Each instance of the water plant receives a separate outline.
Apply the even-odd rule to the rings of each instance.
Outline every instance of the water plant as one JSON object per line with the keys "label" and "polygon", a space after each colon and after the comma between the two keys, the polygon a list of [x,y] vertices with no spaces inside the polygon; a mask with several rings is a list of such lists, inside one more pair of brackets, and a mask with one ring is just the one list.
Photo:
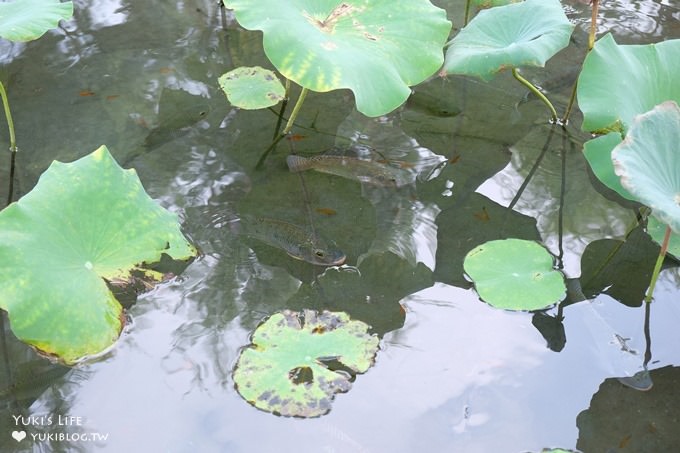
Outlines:
{"label": "water plant", "polygon": [[532,84],[520,75],[519,67],[527,65],[542,67],[549,58],[568,45],[574,25],[570,23],[563,11],[559,0],[527,0],[523,2],[507,4],[482,11],[476,16],[449,42],[442,74],[455,74],[474,75],[488,82],[496,73],[511,68],[513,76],[535,94],[550,109],[552,122],[557,120],[557,114],[551,102]]}
{"label": "water plant", "polygon": [[86,356],[99,353],[109,347],[118,337],[124,324],[123,310],[109,286],[129,286],[139,281],[149,288],[165,276],[149,267],[164,255],[179,260],[187,260],[196,255],[196,251],[182,235],[175,215],[162,208],[146,194],[134,169],[123,170],[111,156],[107,148],[103,146],[90,154],[72,163],[53,162],[32,191],[0,212],[0,308],[8,312],[12,331],[20,339],[45,353],[56,357],[67,364],[75,362]]}
{"label": "water plant", "polygon": [[621,184],[615,173],[610,152],[624,139],[636,116],[651,110],[655,106],[667,100],[680,101],[680,85],[678,77],[680,73],[680,40],[668,40],[656,44],[640,45],[618,45],[611,34],[607,34],[597,41],[593,49],[586,57],[578,82],[577,96],[579,106],[584,116],[582,129],[600,135],[584,144],[584,154],[593,172],[600,181],[626,199],[637,200]]}
{"label": "water plant", "polygon": [[[0,37],[15,42],[25,42],[37,39],[50,29],[55,27],[59,21],[68,19],[73,13],[73,5],[71,1],[62,3],[58,0],[16,0],[11,2],[0,3]],[[9,179],[9,186],[8,203],[11,202],[13,192],[14,168],[17,146],[13,122],[7,93],[4,85],[0,79],[0,94],[9,131],[11,158],[11,173]]]}
{"label": "water plant", "polygon": [[[230,0],[223,3],[233,11],[240,25],[250,30],[263,31],[264,50],[270,61],[286,80],[286,99],[290,93],[290,81],[300,85],[302,89],[290,118],[279,139],[290,131],[308,91],[325,92],[338,89],[350,89],[355,95],[357,109],[365,115],[374,117],[386,114],[401,105],[411,93],[410,86],[420,83],[438,70],[443,61],[442,48],[451,28],[451,23],[447,20],[445,11],[432,5],[428,0],[418,0],[397,3],[388,0],[350,1],[323,0],[319,1],[266,0],[257,2],[245,0]],[[269,13],[273,10],[278,11],[274,17]]]}
{"label": "water plant", "polygon": [[367,333],[369,326],[361,321],[353,320],[344,312],[337,312],[305,310],[301,312],[285,311],[273,314],[252,333],[251,344],[242,350],[233,372],[233,377],[237,390],[242,397],[259,409],[284,416],[315,417],[323,415],[330,410],[333,397],[337,393],[350,390],[352,374],[365,373],[372,365],[378,349],[379,340],[377,336]]}
{"label": "water plant", "polygon": [[566,294],[564,279],[561,273],[553,268],[553,258],[544,247],[533,241],[517,239],[489,241],[476,247],[465,256],[464,263],[465,272],[473,281],[480,298],[494,307],[511,310],[537,310],[549,307],[563,299]]}
{"label": "water plant", "polygon": [[672,232],[680,233],[680,109],[675,101],[665,101],[647,112],[636,117],[624,140],[613,149],[611,156],[616,174],[620,177],[622,186],[640,202],[650,207],[652,215],[667,226],[645,301],[650,302]]}

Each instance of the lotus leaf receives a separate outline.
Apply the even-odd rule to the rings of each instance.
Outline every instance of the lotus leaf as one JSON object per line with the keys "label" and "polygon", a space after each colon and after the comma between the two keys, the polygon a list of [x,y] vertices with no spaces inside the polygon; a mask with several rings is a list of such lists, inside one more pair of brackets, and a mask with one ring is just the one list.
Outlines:
{"label": "lotus leaf", "polygon": [[584,115],[582,129],[597,133],[617,132],[618,138],[612,133],[607,138],[591,146],[591,142],[586,143],[586,156],[597,177],[606,185],[616,191],[625,198],[634,199],[627,191],[621,189],[616,177],[610,157],[611,151],[622,140],[636,115],[649,111],[656,105],[667,100],[680,101],[680,40],[667,40],[657,44],[641,45],[618,45],[610,33],[597,41],[593,49],[586,57],[578,83],[578,104]]}
{"label": "lotus leaf", "polygon": [[73,5],[70,1],[62,3],[58,0],[16,0],[8,3],[0,3],[0,37],[13,41],[22,42],[38,39],[48,30],[56,27],[59,21],[68,19],[73,13]]}
{"label": "lotus leaf", "polygon": [[220,86],[225,93],[230,103],[237,107],[247,109],[258,109],[272,106],[284,99],[285,91],[284,87],[272,71],[259,67],[239,67],[220,76],[218,80]]}
{"label": "lotus leaf", "polygon": [[499,71],[509,68],[516,68],[524,65],[543,66],[550,57],[569,44],[569,38],[574,27],[566,17],[558,0],[527,0],[520,3],[515,3],[497,7],[482,11],[451,41],[446,53],[444,69],[447,73],[474,75],[488,81]]}
{"label": "lotus leaf", "polygon": [[655,107],[650,111],[637,116],[625,139],[612,152],[612,156],[615,172],[621,179],[621,184],[642,203],[650,207],[654,216],[660,221],[668,225],[676,233],[680,233],[680,108],[675,101],[667,101]]}
{"label": "lotus leaf", "polygon": [[464,259],[464,270],[473,281],[480,298],[496,308],[512,310],[536,310],[548,307],[563,299],[567,292],[562,274],[553,268],[553,258],[544,247],[535,242],[517,239],[488,241],[470,251]]}
{"label": "lotus leaf", "polygon": [[680,40],[670,40],[648,45],[618,45],[610,33],[597,41],[593,49],[586,57],[578,83],[578,104],[584,115],[583,130],[599,133],[615,130],[625,134],[636,116],[650,110],[656,105],[667,100],[674,100],[680,102]]}
{"label": "lotus leaf", "polygon": [[616,192],[623,197],[629,200],[636,200],[636,197],[630,194],[621,184],[620,178],[614,172],[611,157],[611,152],[615,146],[621,142],[621,134],[618,132],[610,132],[607,134],[588,141],[584,144],[583,153],[591,169],[595,175],[603,184]]}
{"label": "lotus leaf", "polygon": [[12,331],[20,339],[46,353],[57,356],[67,363],[72,363],[85,356],[101,352],[117,339],[122,327],[122,308],[109,289],[106,282],[125,286],[136,276],[144,280],[159,280],[161,275],[143,268],[144,263],[156,263],[164,253],[175,259],[188,259],[196,253],[181,233],[176,216],[157,205],[145,192],[134,169],[124,170],[114,161],[106,147],[102,146],[91,154],[71,163],[54,162],[42,176],[32,191],[0,212],[0,307],[8,312]]}
{"label": "lotus leaf", "polygon": [[323,92],[344,88],[350,88],[354,93],[358,110],[368,116],[380,116],[393,110],[403,103],[411,93],[410,86],[421,82],[438,70],[443,61],[442,48],[451,29],[451,23],[447,20],[445,11],[432,5],[428,0],[413,0],[402,2],[391,0],[281,0],[230,0],[224,3],[233,10],[239,23],[247,29],[264,31],[264,52],[276,68],[282,75],[304,87],[314,91]]}
{"label": "lotus leaf", "polygon": [[351,386],[351,373],[362,373],[368,370],[373,363],[379,342],[378,337],[367,333],[369,326],[361,321],[353,320],[344,312],[337,312],[305,310],[301,313],[285,310],[270,317],[256,329],[252,336],[252,344],[243,349],[234,370],[233,377],[237,390],[242,397],[259,409],[285,416],[310,417],[321,416],[328,412],[335,393],[348,391]]}

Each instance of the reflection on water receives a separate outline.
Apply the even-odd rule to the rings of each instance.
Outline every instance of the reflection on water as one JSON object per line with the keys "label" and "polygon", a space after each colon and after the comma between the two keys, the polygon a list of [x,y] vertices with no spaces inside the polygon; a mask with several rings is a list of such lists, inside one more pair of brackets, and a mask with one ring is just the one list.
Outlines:
{"label": "reflection on water", "polygon": [[[265,65],[260,34],[245,31],[212,1],[99,0],[93,4],[77,0],[75,18],[36,42],[18,45],[0,43],[1,78],[9,88],[19,144],[19,195],[28,192],[52,159],[73,160],[106,143],[120,162],[136,169],[148,192],[163,206],[181,215],[184,230],[203,252],[179,277],[140,297],[128,312],[133,324],[110,353],[61,376],[8,334],[8,349],[15,378],[23,364],[48,381],[28,387],[2,382],[1,436],[16,429],[11,415],[71,414],[86,419],[79,427],[30,426],[27,433],[107,433],[106,442],[11,442],[12,447],[38,451],[286,451],[534,451],[559,444],[573,449],[577,438],[575,420],[605,378],[639,372],[642,357],[629,351],[644,351],[640,309],[625,307],[606,296],[569,306],[561,312],[566,340],[559,355],[547,349],[529,314],[497,311],[479,302],[462,273],[464,253],[485,240],[512,236],[543,240],[562,261],[567,276],[578,276],[583,248],[596,239],[622,236],[632,215],[596,192],[587,177],[579,134],[558,131],[534,170],[546,140],[545,111],[534,100],[516,107],[525,92],[505,72],[489,84],[459,76],[415,86],[416,95],[396,113],[372,120],[355,113],[349,92],[310,94],[300,115],[294,140],[281,143],[260,172],[253,167],[270,140],[276,117],[270,111],[252,112],[231,108],[217,87],[217,76],[237,65]],[[384,340],[376,364],[324,418],[301,421],[274,417],[251,408],[234,392],[231,371],[240,350],[259,321],[281,309],[341,310],[370,324]],[[277,248],[243,239],[217,220],[231,215],[271,217],[310,227],[334,239],[347,255],[347,266],[324,269],[293,259]],[[327,174],[289,172],[284,159],[291,150],[307,155],[331,150],[382,159],[411,173],[415,182],[399,188],[373,187]],[[678,37],[678,6],[669,1],[605,1],[602,30],[612,30],[622,42]],[[677,345],[677,269],[663,271],[652,313],[653,359],[649,369],[678,364]],[[546,70],[526,71],[533,81],[545,82],[564,68],[578,66],[584,50],[580,37]],[[585,24],[590,12],[581,2],[567,1],[571,19]],[[460,2],[442,2],[452,13],[461,10]],[[7,141],[6,130],[0,127],[0,141]]]}

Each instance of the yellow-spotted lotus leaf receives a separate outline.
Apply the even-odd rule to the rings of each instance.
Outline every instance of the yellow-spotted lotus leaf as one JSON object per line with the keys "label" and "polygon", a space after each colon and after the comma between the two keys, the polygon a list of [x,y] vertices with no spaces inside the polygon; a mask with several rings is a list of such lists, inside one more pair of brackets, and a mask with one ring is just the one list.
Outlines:
{"label": "yellow-spotted lotus leaf", "polygon": [[567,293],[563,275],[553,267],[553,258],[544,247],[533,241],[514,239],[488,241],[470,251],[464,259],[464,268],[466,273],[472,280],[480,298],[494,307],[510,310],[537,310],[549,307],[563,299]]}
{"label": "yellow-spotted lotus leaf", "polygon": [[218,80],[220,86],[226,95],[230,103],[237,107],[245,109],[259,109],[272,106],[284,99],[285,89],[277,77],[272,71],[257,66],[255,67],[239,67],[220,76]]}
{"label": "yellow-spotted lotus leaf", "polygon": [[379,344],[378,336],[368,334],[369,326],[361,321],[353,320],[344,312],[337,312],[305,310],[301,313],[286,310],[271,316],[254,331],[251,344],[243,349],[233,372],[233,377],[238,393],[251,404],[259,409],[279,415],[301,417],[316,417],[326,414],[330,409],[335,394],[348,391],[351,386],[352,375],[365,372],[372,366]]}
{"label": "yellow-spotted lotus leaf", "polygon": [[0,37],[17,42],[24,42],[38,39],[48,30],[56,27],[59,21],[69,19],[73,13],[73,5],[70,1],[62,3],[58,0],[15,0],[13,1],[0,3]]}
{"label": "yellow-spotted lotus leaf", "polygon": [[527,0],[523,2],[495,7],[481,12],[471,20],[469,24],[451,41],[447,50],[444,68],[445,73],[472,75],[477,76],[486,81],[490,80],[499,71],[510,68],[516,68],[527,65],[542,67],[549,58],[568,45],[571,34],[574,27],[569,21],[563,11],[559,0]]}
{"label": "yellow-spotted lotus leaf", "polygon": [[652,215],[672,229],[675,234],[680,233],[680,108],[675,101],[665,101],[648,112],[636,117],[624,141],[615,147],[611,154],[615,172],[620,177],[622,185],[641,202],[652,209]]}
{"label": "yellow-spotted lotus leaf", "polygon": [[395,1],[391,0],[227,0],[226,7],[233,9],[239,24],[249,30],[262,30],[265,54],[283,76],[310,90],[322,92],[345,88],[351,89],[354,93],[358,110],[368,116],[380,116],[393,110],[403,103],[411,93],[410,86],[420,83],[439,69],[443,61],[443,48],[451,28],[451,23],[447,20],[445,11],[432,5],[428,0]]}
{"label": "yellow-spotted lotus leaf", "polygon": [[151,282],[159,281],[163,275],[147,269],[147,264],[159,261],[163,253],[179,261],[191,258],[197,252],[181,234],[176,215],[162,208],[147,195],[135,171],[122,169],[112,157],[106,147],[102,146],[91,154],[71,163],[54,162],[42,175],[32,191],[0,212],[0,308],[7,311],[12,331],[18,338],[43,352],[57,357],[66,363],[73,363],[86,356],[99,353],[115,343],[123,326],[122,307],[109,289],[107,281],[123,287],[135,279]]}
{"label": "yellow-spotted lotus leaf", "polygon": [[606,135],[607,138],[597,138],[585,144],[585,156],[598,179],[626,199],[636,199],[628,191],[622,188],[615,173],[611,159],[611,151],[622,141],[636,116],[651,110],[655,106],[667,100],[680,101],[680,39],[668,40],[656,44],[638,45],[618,45],[610,33],[597,41],[592,51],[588,53],[579,77],[577,94],[579,106],[584,116],[582,128],[587,131]]}

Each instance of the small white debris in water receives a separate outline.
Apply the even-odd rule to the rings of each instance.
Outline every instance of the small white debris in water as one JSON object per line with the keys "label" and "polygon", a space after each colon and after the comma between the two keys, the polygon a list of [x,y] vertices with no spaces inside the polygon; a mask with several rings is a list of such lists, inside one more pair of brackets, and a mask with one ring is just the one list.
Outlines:
{"label": "small white debris in water", "polygon": [[89,261],[88,260],[85,264],[85,268],[89,270],[92,270],[93,268],[93,264]]}

